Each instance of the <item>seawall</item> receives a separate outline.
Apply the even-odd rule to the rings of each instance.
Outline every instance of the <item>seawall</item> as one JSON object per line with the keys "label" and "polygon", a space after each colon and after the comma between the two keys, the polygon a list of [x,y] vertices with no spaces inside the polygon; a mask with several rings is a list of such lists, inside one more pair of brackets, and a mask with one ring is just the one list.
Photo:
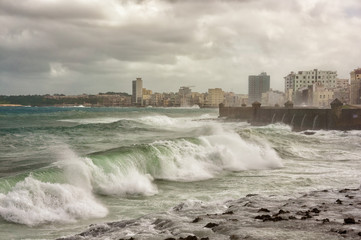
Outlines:
{"label": "seawall", "polygon": [[234,107],[226,107],[222,104],[219,105],[219,117],[249,122],[253,125],[265,125],[275,123],[282,123],[290,125],[295,131],[312,130],[322,129],[331,130],[361,130],[361,108],[352,108],[344,106],[337,98],[331,104],[330,108],[324,109],[304,107],[293,107],[292,102],[287,102],[284,107],[261,107],[261,104],[257,102],[253,103],[252,106]]}

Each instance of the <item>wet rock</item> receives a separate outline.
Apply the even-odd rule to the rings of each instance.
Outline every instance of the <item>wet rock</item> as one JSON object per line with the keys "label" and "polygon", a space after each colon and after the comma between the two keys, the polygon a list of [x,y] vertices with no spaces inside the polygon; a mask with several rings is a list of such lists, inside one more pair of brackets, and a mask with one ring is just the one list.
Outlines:
{"label": "wet rock", "polygon": [[209,238],[208,237],[204,237],[199,240],[209,240]]}
{"label": "wet rock", "polygon": [[316,208],[313,208],[311,211],[311,212],[316,213],[320,213],[320,210]]}
{"label": "wet rock", "polygon": [[246,197],[250,197],[257,196],[259,194],[247,194]]}
{"label": "wet rock", "polygon": [[172,238],[167,238],[163,240],[175,240],[177,239],[170,237]]}
{"label": "wet rock", "polygon": [[361,236],[361,232],[360,233],[359,231],[358,236]]}
{"label": "wet rock", "polygon": [[230,240],[239,240],[242,238],[236,235],[231,235],[230,238]]}
{"label": "wet rock", "polygon": [[274,222],[279,221],[286,220],[279,216],[275,216],[273,217],[269,215],[258,215],[260,216],[256,216],[255,219],[259,219],[264,221],[263,222],[269,221],[273,221]]}
{"label": "wet rock", "polygon": [[289,216],[290,221],[291,220],[293,220],[298,219],[294,216]]}
{"label": "wet rock", "polygon": [[190,235],[184,238],[182,237],[178,239],[180,240],[197,240],[199,239],[195,236]]}
{"label": "wet rock", "polygon": [[196,223],[200,221],[201,220],[203,219],[200,217],[196,217],[192,222],[192,223]]}
{"label": "wet rock", "polygon": [[231,215],[235,213],[232,211],[228,211],[226,212],[225,212],[221,215]]}
{"label": "wet rock", "polygon": [[341,193],[345,193],[351,190],[349,189],[345,188],[347,189],[343,189],[338,192]]}
{"label": "wet rock", "polygon": [[283,214],[289,213],[289,211],[285,211],[281,209],[279,211],[275,216],[277,216]]}
{"label": "wet rock", "polygon": [[336,231],[340,234],[346,234],[347,232],[347,230],[342,230],[342,229],[338,231]]}
{"label": "wet rock", "polygon": [[336,202],[338,204],[342,204],[342,201],[339,199],[337,199]]}
{"label": "wet rock", "polygon": [[259,215],[255,217],[255,219],[259,219],[265,221],[271,221],[272,219],[273,218],[269,215]]}
{"label": "wet rock", "polygon": [[344,220],[344,224],[356,224],[355,220],[353,219],[355,218],[345,218]]}
{"label": "wet rock", "polygon": [[331,221],[327,218],[323,219],[322,218],[322,223],[327,223]]}
{"label": "wet rock", "polygon": [[353,199],[355,197],[350,195],[346,195],[344,196],[350,199]]}
{"label": "wet rock", "polygon": [[206,228],[212,228],[217,226],[220,224],[214,223],[209,223],[204,226]]}
{"label": "wet rock", "polygon": [[259,212],[271,212],[269,210],[265,208],[262,208],[257,211]]}
{"label": "wet rock", "polygon": [[313,135],[317,132],[308,131],[305,131],[304,134],[307,135]]}

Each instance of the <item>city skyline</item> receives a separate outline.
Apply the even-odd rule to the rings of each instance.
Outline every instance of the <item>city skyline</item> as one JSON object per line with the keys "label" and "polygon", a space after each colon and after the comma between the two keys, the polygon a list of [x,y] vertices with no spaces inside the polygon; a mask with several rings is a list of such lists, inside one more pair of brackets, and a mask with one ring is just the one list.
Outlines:
{"label": "city skyline", "polygon": [[157,0],[135,1],[117,1],[113,0],[88,2],[80,1],[46,1],[40,0],[16,2],[5,0],[0,1],[0,95],[61,93],[69,94],[93,93],[111,91],[132,92],[129,82],[139,75],[148,82],[146,86],[156,92],[177,91],[180,86],[192,85],[194,91],[201,92],[210,88],[221,88],[228,92],[247,93],[249,75],[266,72],[272,77],[271,88],[278,90],[284,90],[284,78],[290,71],[318,69],[337,71],[339,78],[349,78],[351,71],[359,67],[361,54],[357,29],[361,28],[361,4],[358,0],[343,1],[339,0],[331,1],[320,0],[310,1],[297,0],[220,1],[177,1]]}

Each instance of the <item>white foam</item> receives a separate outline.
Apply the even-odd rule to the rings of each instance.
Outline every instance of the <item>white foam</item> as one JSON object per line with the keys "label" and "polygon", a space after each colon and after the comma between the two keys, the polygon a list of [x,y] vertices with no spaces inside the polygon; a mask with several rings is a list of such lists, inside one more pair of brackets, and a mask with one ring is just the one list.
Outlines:
{"label": "white foam", "polygon": [[68,122],[82,124],[86,125],[87,124],[107,124],[117,122],[121,120],[123,120],[123,118],[112,118],[109,117],[105,118],[97,118],[79,119],[67,119],[57,120],[63,122]]}
{"label": "white foam", "polygon": [[108,212],[107,209],[97,202],[91,194],[83,189],[67,184],[52,183],[42,182],[30,176],[15,185],[15,186],[11,191],[5,194],[0,194],[0,215],[7,221],[33,226],[41,224],[54,222],[65,223],[74,222],[79,219],[97,218],[106,216]]}
{"label": "white foam", "polygon": [[129,166],[125,168],[117,163],[110,163],[112,170],[111,172],[105,172],[104,169],[95,165],[89,160],[88,165],[92,170],[92,181],[94,189],[97,193],[105,195],[116,195],[120,196],[129,195],[144,195],[148,196],[153,195],[158,193],[157,187],[153,183],[153,177],[149,174],[142,173],[134,166]]}
{"label": "white foam", "polygon": [[275,151],[271,148],[267,142],[259,143],[253,143],[247,142],[240,137],[237,133],[225,131],[220,125],[216,125],[213,129],[214,135],[204,136],[199,138],[200,143],[193,143],[186,140],[158,141],[151,145],[156,150],[160,163],[161,171],[155,172],[155,177],[158,178],[180,181],[191,181],[208,179],[214,177],[223,170],[232,171],[237,171],[253,169],[258,169],[279,168],[283,166],[281,159]]}

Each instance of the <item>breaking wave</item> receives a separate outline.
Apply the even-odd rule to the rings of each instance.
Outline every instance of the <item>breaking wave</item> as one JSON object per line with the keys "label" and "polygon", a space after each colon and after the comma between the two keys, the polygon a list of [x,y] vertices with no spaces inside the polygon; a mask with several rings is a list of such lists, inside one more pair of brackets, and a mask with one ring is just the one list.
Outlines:
{"label": "breaking wave", "polygon": [[[107,208],[97,201],[97,195],[119,196],[134,195],[150,196],[159,193],[155,179],[185,182],[203,180],[216,177],[223,172],[256,169],[278,168],[282,167],[281,159],[266,140],[260,141],[247,141],[234,131],[226,130],[219,124],[209,124],[205,135],[198,137],[163,140],[155,141],[149,144],[132,145],[95,153],[82,157],[78,155],[68,147],[64,147],[57,155],[59,160],[50,167],[41,170],[41,174],[34,172],[19,180],[11,188],[5,182],[0,182],[0,216],[8,221],[32,226],[54,222],[65,223],[76,221],[80,219],[97,218],[106,216],[108,212]],[[183,120],[174,120],[167,117],[144,117],[141,122],[171,126]]]}

